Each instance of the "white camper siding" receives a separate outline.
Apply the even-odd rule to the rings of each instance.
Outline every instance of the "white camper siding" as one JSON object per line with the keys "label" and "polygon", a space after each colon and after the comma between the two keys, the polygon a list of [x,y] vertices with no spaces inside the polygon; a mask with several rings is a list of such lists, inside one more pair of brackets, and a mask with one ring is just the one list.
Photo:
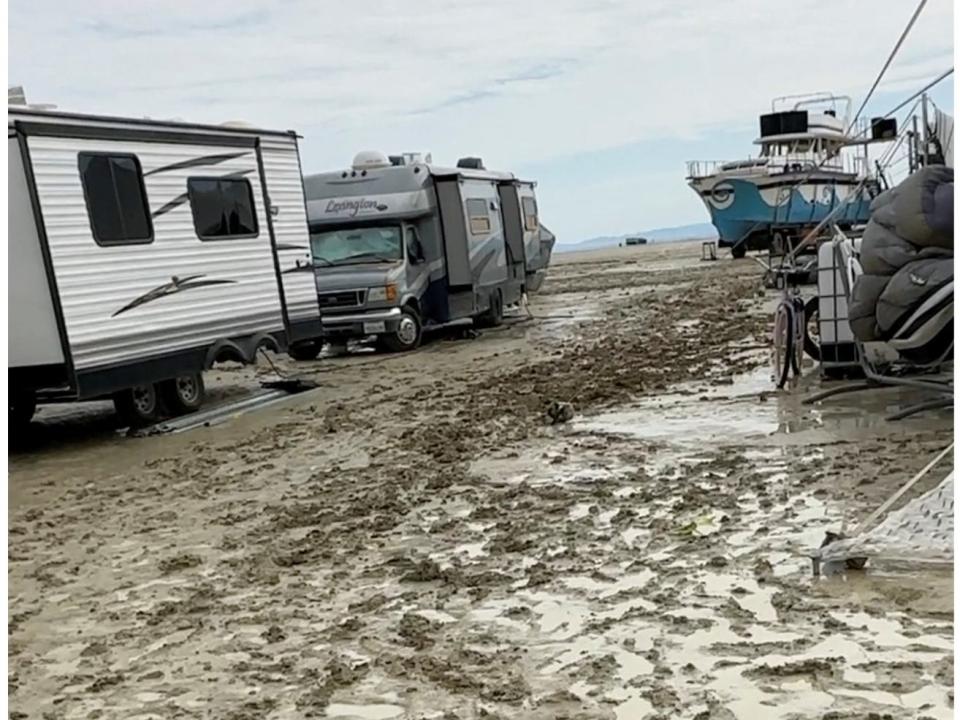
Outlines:
{"label": "white camper siding", "polygon": [[[470,267],[474,274],[474,285],[484,286],[504,282],[507,278],[506,247],[499,209],[500,202],[496,184],[488,180],[466,179],[461,182],[461,196],[464,208],[468,242]],[[468,205],[471,200],[483,199],[490,223],[489,231],[477,234],[472,231]]]}
{"label": "white camper siding", "polygon": [[[161,356],[210,344],[221,338],[283,330],[280,300],[256,157],[254,148],[155,142],[99,140],[29,136],[28,143],[48,243],[59,286],[60,301],[76,370],[84,370]],[[100,246],[94,241],[78,167],[79,151],[129,153],[137,156],[142,167],[154,234],[151,244]],[[259,231],[255,238],[200,241],[197,237],[187,193],[187,177],[221,176],[240,172],[251,182]],[[201,279],[227,282],[179,291],[123,311],[129,303],[166,284],[200,274]],[[177,169],[168,166],[218,156],[236,152],[238,157]]]}
{"label": "white camper siding", "polygon": [[8,339],[9,367],[14,368],[62,364],[64,359],[51,293],[46,274],[41,247],[19,146],[17,138],[8,138],[8,313],[10,318]]}
{"label": "white camper siding", "polygon": [[272,218],[275,236],[283,292],[286,303],[289,321],[293,324],[306,321],[318,321],[319,309],[317,290],[312,265],[302,177],[295,137],[266,136],[261,138],[262,158],[270,203],[276,210]]}

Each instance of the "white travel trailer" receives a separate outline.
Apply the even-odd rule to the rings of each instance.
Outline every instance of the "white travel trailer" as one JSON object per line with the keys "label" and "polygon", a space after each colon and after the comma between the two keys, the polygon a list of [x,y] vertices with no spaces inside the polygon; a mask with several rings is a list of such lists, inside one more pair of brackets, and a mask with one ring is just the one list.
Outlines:
{"label": "white travel trailer", "polygon": [[289,131],[268,131],[233,123],[222,126],[86,115],[8,105],[9,299],[8,370],[11,420],[30,419],[37,403],[112,397],[126,419],[138,424],[196,409],[203,399],[202,371],[222,359],[251,363],[260,347],[283,351],[290,342],[319,334],[319,310],[310,263],[307,223],[296,133]]}
{"label": "white travel trailer", "polygon": [[[389,157],[377,152],[358,153],[349,169],[307,176],[304,181],[310,227],[312,257],[316,278],[324,340],[336,343],[375,335],[380,346],[397,351],[416,348],[424,328],[467,318],[489,325],[500,324],[505,307],[519,302],[523,293],[535,291],[542,283],[555,237],[540,223],[533,182],[520,180],[510,173],[486,170],[478,158],[463,158],[455,168],[438,167],[416,153]],[[320,340],[294,343],[289,354],[302,360],[314,357],[320,349]]]}

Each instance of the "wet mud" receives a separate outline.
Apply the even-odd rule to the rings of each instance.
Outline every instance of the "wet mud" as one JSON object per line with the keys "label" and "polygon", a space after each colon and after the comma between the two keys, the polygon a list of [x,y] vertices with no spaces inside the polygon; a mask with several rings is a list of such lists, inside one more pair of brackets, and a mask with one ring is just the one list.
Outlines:
{"label": "wet mud", "polygon": [[[121,439],[66,416],[41,414],[10,460],[8,688],[12,718],[258,718],[555,719],[949,718],[953,713],[952,570],[878,562],[860,570],[813,578],[808,554],[829,530],[864,517],[951,440],[951,414],[931,413],[896,424],[884,421],[885,412],[917,400],[902,390],[844,396],[810,408],[800,401],[821,386],[813,372],[785,392],[773,392],[765,350],[771,303],[752,262],[699,263],[699,244],[643,247],[559,257],[531,313],[472,340],[438,336],[413,355],[356,354],[306,363],[277,359],[283,370],[312,378],[319,389],[223,425],[174,436]],[[224,369],[220,382],[231,388],[253,387],[256,372]],[[67,426],[69,442],[49,440]]]}

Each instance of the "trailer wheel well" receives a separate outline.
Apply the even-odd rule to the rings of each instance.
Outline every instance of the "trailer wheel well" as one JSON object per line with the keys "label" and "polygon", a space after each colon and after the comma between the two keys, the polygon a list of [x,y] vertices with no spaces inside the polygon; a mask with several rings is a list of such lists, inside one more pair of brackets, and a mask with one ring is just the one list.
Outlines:
{"label": "trailer wheel well", "polygon": [[251,364],[255,362],[257,352],[261,349],[271,350],[277,353],[281,351],[280,345],[272,335],[264,333],[260,333],[246,338],[233,340],[229,339],[220,340],[213,344],[207,352],[204,366],[207,370],[214,364],[219,362],[232,361],[244,364]]}

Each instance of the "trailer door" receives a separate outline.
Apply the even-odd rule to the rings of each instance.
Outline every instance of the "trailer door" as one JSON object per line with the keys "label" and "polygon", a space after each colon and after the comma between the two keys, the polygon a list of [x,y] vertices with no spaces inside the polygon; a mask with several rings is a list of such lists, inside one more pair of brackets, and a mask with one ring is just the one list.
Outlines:
{"label": "trailer door", "polygon": [[440,214],[448,284],[451,291],[472,290],[473,280],[470,265],[468,240],[458,177],[452,176],[435,179]]}

